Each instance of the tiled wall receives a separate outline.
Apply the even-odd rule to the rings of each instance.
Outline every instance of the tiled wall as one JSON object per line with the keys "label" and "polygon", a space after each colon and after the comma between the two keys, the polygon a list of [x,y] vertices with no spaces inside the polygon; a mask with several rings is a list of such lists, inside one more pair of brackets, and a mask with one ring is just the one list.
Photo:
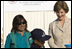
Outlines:
{"label": "tiled wall", "polygon": [[[27,21],[28,25],[28,30],[30,31],[34,29],[35,28],[40,28],[45,31],[46,34],[48,34],[49,23],[50,23],[56,19],[57,18],[56,14],[52,11],[33,11],[29,12],[31,11],[25,12],[19,12],[21,11],[17,12],[19,11],[15,12],[11,11],[13,12],[4,12],[4,45],[5,43],[7,35],[11,32],[9,31],[11,31],[13,18],[18,14],[22,14]],[[67,17],[71,18],[71,11],[70,11],[66,14],[67,16]],[[45,47],[48,48],[49,48],[47,41],[45,43]]]}

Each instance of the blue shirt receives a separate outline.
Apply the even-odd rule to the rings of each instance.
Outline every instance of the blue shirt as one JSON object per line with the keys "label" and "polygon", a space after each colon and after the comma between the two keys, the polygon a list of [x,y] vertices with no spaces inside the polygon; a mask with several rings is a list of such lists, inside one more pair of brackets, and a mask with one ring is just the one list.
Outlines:
{"label": "blue shirt", "polygon": [[[23,37],[20,33],[16,32],[17,35],[16,40],[16,44],[17,48],[27,48],[27,42],[26,31],[25,31],[23,35]],[[5,48],[10,48],[11,41],[10,34],[7,36],[6,44],[5,42]]]}

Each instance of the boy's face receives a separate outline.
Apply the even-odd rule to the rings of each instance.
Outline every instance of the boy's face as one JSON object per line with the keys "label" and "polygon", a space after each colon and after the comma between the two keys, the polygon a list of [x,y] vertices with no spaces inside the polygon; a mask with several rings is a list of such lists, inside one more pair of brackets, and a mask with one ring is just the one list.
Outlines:
{"label": "boy's face", "polygon": [[45,41],[42,41],[34,39],[34,43],[40,47],[44,46]]}

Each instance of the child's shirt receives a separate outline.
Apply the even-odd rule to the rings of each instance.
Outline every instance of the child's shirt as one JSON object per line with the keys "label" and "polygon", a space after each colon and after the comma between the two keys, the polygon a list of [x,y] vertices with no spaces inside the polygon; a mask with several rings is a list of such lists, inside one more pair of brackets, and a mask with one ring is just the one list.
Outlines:
{"label": "child's shirt", "polygon": [[31,45],[31,48],[46,48],[44,47],[46,46],[40,47],[33,42]]}

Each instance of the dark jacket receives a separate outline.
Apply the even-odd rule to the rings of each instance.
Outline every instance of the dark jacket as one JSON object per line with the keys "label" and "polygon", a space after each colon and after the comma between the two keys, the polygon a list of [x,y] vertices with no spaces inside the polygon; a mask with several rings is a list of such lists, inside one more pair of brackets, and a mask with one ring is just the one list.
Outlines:
{"label": "dark jacket", "polygon": [[[40,47],[33,42],[31,45],[31,48],[42,48]],[[45,46],[42,47],[45,48]]]}

